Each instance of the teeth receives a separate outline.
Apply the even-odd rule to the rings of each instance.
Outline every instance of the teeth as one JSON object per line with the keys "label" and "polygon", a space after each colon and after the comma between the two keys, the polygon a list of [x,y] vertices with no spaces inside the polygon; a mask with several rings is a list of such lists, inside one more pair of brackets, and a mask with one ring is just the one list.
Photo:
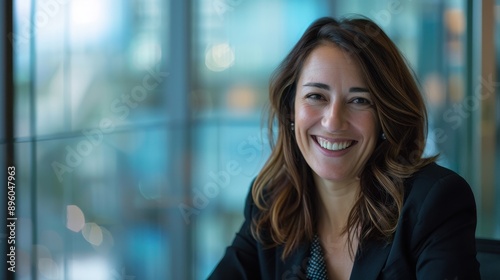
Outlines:
{"label": "teeth", "polygon": [[318,143],[319,141],[320,146],[326,149],[334,151],[341,150],[348,148],[352,143],[352,141],[337,142],[333,143],[321,138],[318,138]]}

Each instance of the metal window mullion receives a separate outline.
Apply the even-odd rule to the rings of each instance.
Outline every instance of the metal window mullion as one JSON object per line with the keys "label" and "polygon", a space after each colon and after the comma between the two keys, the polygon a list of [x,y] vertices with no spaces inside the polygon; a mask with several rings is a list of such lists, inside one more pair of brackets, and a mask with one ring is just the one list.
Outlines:
{"label": "metal window mullion", "polygon": [[[172,170],[168,170],[171,185],[176,187],[175,192],[180,194],[184,203],[189,201],[191,193],[190,182],[191,173],[189,159],[191,144],[190,92],[191,38],[191,0],[181,1],[169,1],[169,27],[168,54],[164,66],[170,74],[165,88],[167,100],[168,117],[173,125],[166,128],[172,133],[169,150],[171,156],[168,160],[174,162]],[[191,268],[193,264],[193,223],[185,224],[175,204],[175,207],[169,207],[170,214],[174,216],[169,221],[180,221],[171,227],[173,236],[170,251],[172,257],[172,279],[194,279],[194,273]]]}

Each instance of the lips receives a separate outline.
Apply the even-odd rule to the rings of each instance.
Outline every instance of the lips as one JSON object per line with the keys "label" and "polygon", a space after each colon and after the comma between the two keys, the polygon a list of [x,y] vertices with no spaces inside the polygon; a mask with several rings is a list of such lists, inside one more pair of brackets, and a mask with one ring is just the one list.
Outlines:
{"label": "lips", "polygon": [[334,141],[324,138],[317,136],[315,137],[318,143],[322,148],[332,151],[337,151],[344,150],[352,146],[355,141],[351,140],[338,140]]}

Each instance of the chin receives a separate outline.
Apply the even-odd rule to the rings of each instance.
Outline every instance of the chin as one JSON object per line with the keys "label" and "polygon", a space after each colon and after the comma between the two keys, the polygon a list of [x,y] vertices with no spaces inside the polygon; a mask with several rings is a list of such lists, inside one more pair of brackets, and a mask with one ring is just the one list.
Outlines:
{"label": "chin", "polygon": [[345,177],[345,175],[338,172],[332,172],[331,169],[329,170],[322,170],[319,172],[314,171],[318,177],[324,180],[333,181],[342,181]]}

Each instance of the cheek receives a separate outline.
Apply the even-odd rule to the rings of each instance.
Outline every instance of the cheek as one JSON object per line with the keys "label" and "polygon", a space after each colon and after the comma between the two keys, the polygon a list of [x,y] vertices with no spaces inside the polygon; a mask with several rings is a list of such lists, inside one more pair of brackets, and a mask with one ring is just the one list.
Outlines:
{"label": "cheek", "polygon": [[377,139],[378,127],[378,120],[375,114],[371,112],[366,112],[366,114],[364,114],[360,115],[356,122],[357,124],[358,129],[362,131],[365,136],[366,137],[373,138]]}
{"label": "cheek", "polygon": [[295,121],[303,125],[306,125],[315,121],[321,114],[317,109],[311,106],[303,105],[299,105],[295,106]]}

